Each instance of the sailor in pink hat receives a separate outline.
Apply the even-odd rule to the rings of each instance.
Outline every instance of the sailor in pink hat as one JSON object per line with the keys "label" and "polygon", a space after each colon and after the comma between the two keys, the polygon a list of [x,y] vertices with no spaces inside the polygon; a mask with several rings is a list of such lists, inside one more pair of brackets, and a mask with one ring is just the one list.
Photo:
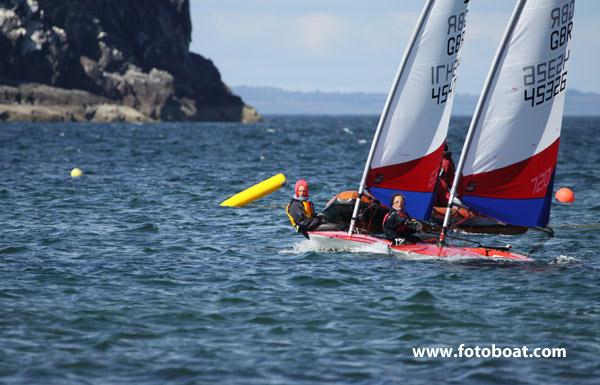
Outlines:
{"label": "sailor in pink hat", "polygon": [[309,200],[309,187],[307,181],[303,179],[301,179],[296,182],[293,196],[290,203],[286,207],[286,213],[288,216],[293,227],[299,232],[308,238],[307,232],[314,230],[323,223],[323,219],[315,214],[313,203]]}

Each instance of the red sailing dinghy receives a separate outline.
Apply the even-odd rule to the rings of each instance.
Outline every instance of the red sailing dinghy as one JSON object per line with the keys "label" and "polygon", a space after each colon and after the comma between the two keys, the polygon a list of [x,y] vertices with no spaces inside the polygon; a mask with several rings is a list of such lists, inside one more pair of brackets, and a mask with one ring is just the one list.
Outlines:
{"label": "red sailing dinghy", "polygon": [[309,233],[310,240],[316,242],[322,249],[332,249],[337,250],[361,248],[363,246],[385,247],[387,251],[407,257],[411,259],[452,258],[463,259],[479,259],[483,258],[494,259],[501,259],[513,261],[533,261],[529,257],[512,251],[508,248],[480,247],[442,246],[438,245],[438,238],[432,238],[427,242],[395,246],[389,240],[366,234],[356,234],[348,235],[348,233],[340,231],[315,231]]}
{"label": "red sailing dinghy", "polygon": [[[557,159],[572,34],[574,0],[518,0],[490,70],[467,134],[451,192],[450,203],[456,195],[469,207],[484,215],[515,226],[543,228],[548,225],[554,174]],[[396,192],[406,196],[406,211],[415,219],[428,221],[432,212],[435,184],[442,158],[443,144],[446,138],[466,21],[467,5],[464,0],[441,1],[431,0],[426,3],[399,68],[379,122],[363,174],[359,190],[361,197],[366,187],[370,194],[387,204]],[[419,258],[446,257],[487,258],[521,261],[531,260],[528,256],[513,251],[508,247],[468,247],[449,244],[447,233],[452,202],[448,207],[440,237],[413,244],[395,245],[379,237],[354,233],[360,204],[358,198],[349,232],[335,231],[309,231],[309,238],[323,248],[350,248],[361,245],[383,245],[392,252]]]}

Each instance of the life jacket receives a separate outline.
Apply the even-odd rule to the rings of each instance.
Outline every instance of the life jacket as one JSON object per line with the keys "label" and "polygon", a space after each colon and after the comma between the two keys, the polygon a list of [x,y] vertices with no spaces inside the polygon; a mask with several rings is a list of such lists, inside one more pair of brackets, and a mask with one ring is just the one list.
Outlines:
{"label": "life jacket", "polygon": [[303,206],[304,216],[307,218],[312,218],[314,215],[314,207],[311,201],[302,201],[295,199],[293,199],[286,207],[286,213],[293,227],[298,231],[300,231],[299,225],[298,225],[293,217],[290,212],[289,209],[291,205],[294,201],[301,202]]}
{"label": "life jacket", "polygon": [[[410,225],[406,224],[399,224],[393,229],[396,233],[401,234],[405,233],[414,232],[414,231]],[[405,219],[409,220],[411,219],[409,215],[404,211],[396,211],[399,216]],[[388,212],[384,217],[382,224],[382,226],[385,230],[385,223],[390,215],[392,214],[392,212]]]}

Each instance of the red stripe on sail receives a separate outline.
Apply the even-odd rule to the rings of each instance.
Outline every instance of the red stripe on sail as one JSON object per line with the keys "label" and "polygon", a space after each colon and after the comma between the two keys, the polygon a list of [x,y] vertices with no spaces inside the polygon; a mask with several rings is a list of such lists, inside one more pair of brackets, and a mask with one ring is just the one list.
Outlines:
{"label": "red stripe on sail", "polygon": [[440,147],[431,153],[421,158],[403,163],[371,169],[368,174],[367,181],[367,187],[378,187],[387,189],[400,190],[419,192],[432,192],[434,191],[442,159],[443,143]]}
{"label": "red stripe on sail", "polygon": [[459,187],[460,195],[495,198],[520,199],[544,198],[553,175],[557,160],[560,139],[558,138],[548,148],[526,160],[492,171],[482,173],[463,176]]}

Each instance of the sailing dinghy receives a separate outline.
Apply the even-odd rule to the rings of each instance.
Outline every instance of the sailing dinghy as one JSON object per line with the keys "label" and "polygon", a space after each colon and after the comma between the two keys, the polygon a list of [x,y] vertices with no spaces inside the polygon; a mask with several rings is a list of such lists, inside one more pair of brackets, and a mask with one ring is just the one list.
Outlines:
{"label": "sailing dinghy", "polygon": [[[450,195],[450,202],[457,194],[463,203],[483,214],[512,225],[545,230],[550,234],[554,233],[548,227],[555,171],[557,162],[573,26],[575,0],[518,0],[516,7],[489,74],[469,128]],[[450,215],[445,215],[440,241],[444,242]]]}
{"label": "sailing dinghy", "polygon": [[[516,226],[545,228],[548,223],[554,174],[557,158],[573,24],[574,0],[518,0],[490,70],[469,129],[458,166],[439,240],[432,239],[416,244],[395,245],[380,238],[354,233],[360,199],[355,207],[349,231],[309,232],[309,237],[322,246],[374,243],[385,244],[392,252],[429,258],[454,256],[525,261],[531,258],[506,247],[464,247],[450,244],[447,233],[453,198],[458,195],[465,204],[490,217]],[[432,1],[427,2],[401,64],[378,125],[359,190],[359,197],[365,188],[382,202],[387,202],[394,193],[401,192],[406,196],[406,210],[414,219],[427,220],[430,216],[436,176],[441,158],[441,147],[446,136],[452,100],[452,91],[441,104],[435,99],[436,69],[448,60],[459,65],[459,52],[451,52],[438,42],[447,39],[453,15],[462,15],[461,43],[466,20],[467,4],[463,1]],[[431,83],[423,82],[423,74],[427,67],[431,67]],[[457,71],[453,71],[449,89],[453,89]],[[431,89],[431,98],[423,97],[424,89]]]}
{"label": "sailing dinghy", "polygon": [[[466,233],[504,235],[513,235],[522,234],[528,231],[529,227],[511,225],[504,223],[461,206],[462,207],[453,207],[450,223],[453,230]],[[343,231],[348,231],[356,201],[359,192],[351,190],[338,193],[327,203],[321,214],[327,222],[328,227]],[[365,191],[361,199],[360,220],[356,222],[356,231],[360,233],[375,234],[383,234],[383,220],[389,209]],[[429,232],[441,232],[441,230],[447,208],[434,205],[429,223],[425,224]]]}

